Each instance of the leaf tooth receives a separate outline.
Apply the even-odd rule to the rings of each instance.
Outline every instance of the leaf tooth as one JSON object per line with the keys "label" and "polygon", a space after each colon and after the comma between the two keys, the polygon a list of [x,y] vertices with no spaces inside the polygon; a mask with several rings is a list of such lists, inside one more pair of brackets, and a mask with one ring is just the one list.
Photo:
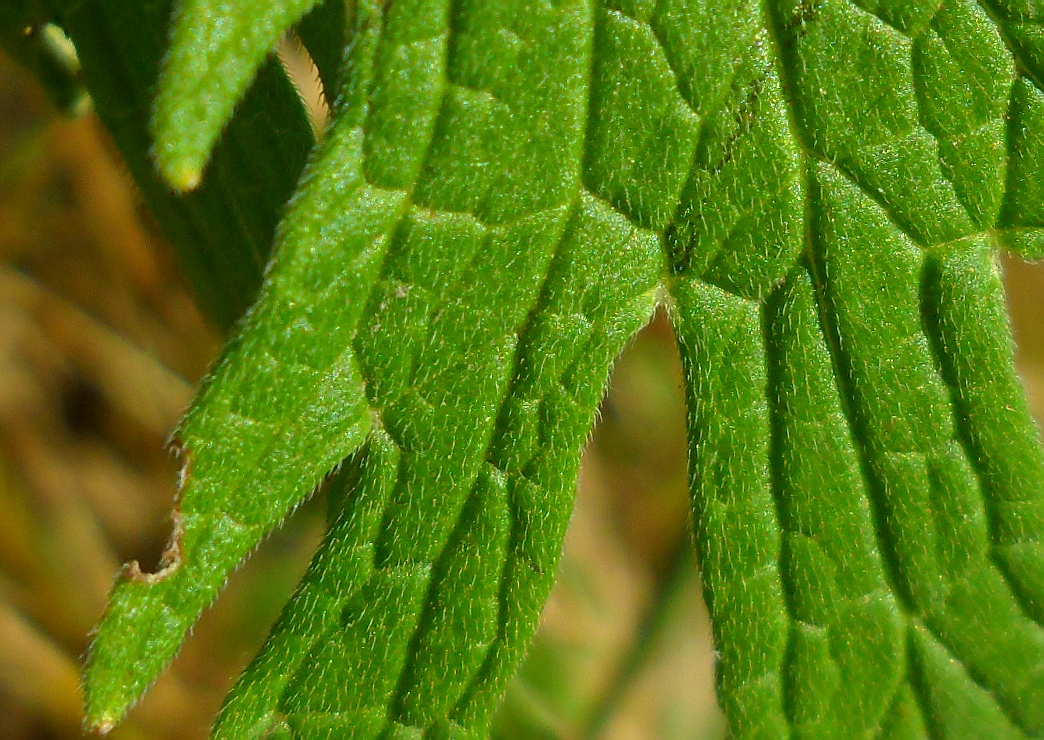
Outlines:
{"label": "leaf tooth", "polygon": [[952,393],[959,435],[981,484],[994,557],[1023,607],[1039,624],[1044,625],[1044,582],[1039,564],[1044,506],[1038,494],[1044,489],[1044,458],[1036,429],[1015,370],[1010,326],[1006,314],[1003,287],[990,240],[978,239],[955,245],[949,252],[930,257],[925,285],[927,322],[942,371]]}
{"label": "leaf tooth", "polygon": [[770,459],[771,425],[767,395],[768,372],[759,305],[709,285],[688,281],[677,286],[675,324],[687,379],[690,446],[690,474],[697,544],[717,644],[721,651],[717,671],[723,709],[736,736],[785,735],[788,724],[783,681],[789,628],[786,596],[779,566],[782,534],[774,497]]}
{"label": "leaf tooth", "polygon": [[[1040,449],[1024,410],[998,419],[1014,437],[993,449],[1000,465],[976,461],[976,441],[961,430],[969,401],[996,410],[1019,398],[1003,376],[1013,377],[1008,332],[996,315],[998,285],[989,286],[988,246],[981,238],[957,241],[946,248],[962,257],[940,272],[938,256],[917,251],[889,219],[883,208],[827,166],[819,168],[814,190],[819,209],[813,224],[817,268],[828,321],[833,324],[835,358],[852,413],[852,426],[864,463],[864,473],[877,505],[879,547],[888,557],[894,587],[909,615],[918,617],[1011,720],[1032,734],[1044,728],[1042,687],[1032,681],[1044,655],[1044,630],[1032,619],[1004,576],[1003,555],[1012,533],[997,525],[1002,515],[1030,530],[1038,527],[1024,509],[1006,504],[1039,498],[1040,484],[1031,482],[1026,493],[1004,489],[1002,475],[991,481],[990,467],[1003,469],[1016,460],[1030,481],[1040,469]],[[1001,339],[988,342],[974,335],[989,325]],[[987,369],[988,383],[975,363],[977,356]],[[983,309],[994,293],[992,317]],[[977,419],[986,429],[989,414]],[[921,697],[926,712],[932,703]],[[954,295],[965,298],[953,306]]]}

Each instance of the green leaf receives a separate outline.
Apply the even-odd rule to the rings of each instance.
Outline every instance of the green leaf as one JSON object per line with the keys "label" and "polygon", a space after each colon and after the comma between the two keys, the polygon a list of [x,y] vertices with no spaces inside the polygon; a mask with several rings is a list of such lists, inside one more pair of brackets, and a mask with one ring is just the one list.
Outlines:
{"label": "green leaf", "polygon": [[[361,444],[372,422],[357,359],[349,343],[385,252],[380,246],[403,208],[403,194],[362,184],[358,130],[349,118],[327,136],[315,166],[307,173],[294,209],[283,224],[280,249],[269,269],[269,279],[281,289],[267,290],[245,319],[245,327],[209,379],[202,397],[177,433],[185,463],[173,543],[161,572],[144,577],[133,568],[118,582],[89,658],[88,721],[100,727],[114,722],[174,654],[202,609],[216,596],[228,574],[270,528],[279,522],[336,464]],[[128,653],[149,656],[135,677],[119,679]],[[320,266],[332,256],[340,266],[338,276],[327,275]],[[288,401],[296,406],[293,418],[285,416]],[[299,305],[305,313],[293,315]]]}
{"label": "green leaf", "polygon": [[[232,691],[214,729],[217,737],[482,735],[534,628],[555,571],[580,456],[613,360],[658,304],[669,305],[686,371],[694,529],[718,650],[719,700],[735,736],[1032,736],[1044,733],[1044,453],[1016,379],[995,254],[1000,246],[1028,255],[1044,254],[1044,118],[1039,11],[1019,3],[665,0],[462,2],[361,0],[348,9],[322,5],[298,25],[329,86],[337,84],[333,119],[286,211],[262,290],[178,433],[186,460],[176,539],[161,573],[147,577],[132,569],[119,581],[88,658],[88,722],[111,727],[174,654],[194,620],[257,541],[337,467],[328,536],[263,649]],[[160,82],[154,128],[161,171],[176,186],[192,185],[257,66],[312,3],[233,4],[182,0]],[[316,22],[343,17],[348,48],[340,61]]]}
{"label": "green leaf", "polygon": [[315,4],[315,0],[179,0],[171,29],[171,44],[159,76],[155,115],[152,125],[156,140],[154,154],[159,170],[170,184],[178,190],[192,190],[198,185],[208,156],[235,106],[245,94],[254,75],[270,53],[280,35]]}
{"label": "green leaf", "polygon": [[[157,82],[172,4],[169,0],[145,3],[126,3],[119,0],[54,0],[48,18],[63,29],[74,44],[96,112],[112,134],[130,172],[177,253],[180,265],[208,317],[223,329],[228,329],[256,299],[281,209],[293,191],[314,140],[306,114],[296,93],[276,61],[266,62],[215,149],[211,169],[194,193],[175,195],[156,173],[150,154],[149,122],[152,108],[151,94]],[[114,39],[125,40],[114,48]]]}
{"label": "green leaf", "polygon": [[76,115],[83,111],[86,101],[86,92],[81,81],[79,63],[72,46],[59,30],[48,22],[47,14],[32,0],[8,0],[0,10],[0,47],[35,75],[58,108],[67,114]]}

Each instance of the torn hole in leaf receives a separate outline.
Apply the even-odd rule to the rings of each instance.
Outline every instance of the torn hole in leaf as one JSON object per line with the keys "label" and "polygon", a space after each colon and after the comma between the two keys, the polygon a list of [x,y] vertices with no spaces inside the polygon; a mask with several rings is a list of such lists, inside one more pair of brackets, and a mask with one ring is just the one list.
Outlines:
{"label": "torn hole in leaf", "polygon": [[176,438],[171,438],[168,445],[173,457],[177,462],[176,487],[169,519],[169,531],[161,550],[151,552],[149,557],[144,557],[140,554],[132,559],[128,558],[123,567],[122,575],[136,582],[151,585],[162,581],[177,571],[182,561],[182,541],[184,533],[183,520],[180,509],[182,492],[191,475],[191,452]]}
{"label": "torn hole in leaf", "polygon": [[[174,712],[169,702],[170,693],[184,694],[190,688],[191,711],[187,728],[179,728],[171,737],[208,737],[210,724],[234,681],[262,646],[285,604],[301,580],[321,541],[325,530],[326,497],[323,484],[317,493],[292,512],[284,522],[259,544],[254,552],[229,577],[221,596],[203,612],[177,656],[159,679],[160,684],[146,695],[135,712],[138,717]],[[159,689],[164,682],[169,686],[166,700]],[[178,704],[177,711],[187,711]]]}
{"label": "torn hole in leaf", "polygon": [[160,556],[158,564],[155,568],[147,571],[142,569],[138,560],[132,560],[125,564],[123,571],[124,576],[139,583],[150,585],[160,582],[170,576],[179,568],[182,561],[182,549],[181,545],[183,534],[182,517],[176,509],[172,514],[173,524],[171,534],[167,544]]}

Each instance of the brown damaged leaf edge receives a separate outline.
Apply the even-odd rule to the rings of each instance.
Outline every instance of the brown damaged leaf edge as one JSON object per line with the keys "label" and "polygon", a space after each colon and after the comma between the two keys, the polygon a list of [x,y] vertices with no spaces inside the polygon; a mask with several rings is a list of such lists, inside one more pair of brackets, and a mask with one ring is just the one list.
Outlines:
{"label": "brown damaged leaf edge", "polygon": [[[182,462],[177,474],[177,484],[171,512],[171,534],[154,571],[148,572],[142,569],[140,562],[136,559],[124,563],[118,574],[113,588],[114,592],[122,582],[131,582],[147,587],[153,587],[165,581],[179,571],[183,562],[183,550],[184,526],[181,511],[182,495],[191,478],[192,458],[191,450],[179,439],[172,437],[168,443],[169,450]],[[85,732],[106,736],[122,721],[123,717],[104,717],[91,721],[88,701],[83,726]],[[90,645],[85,656],[85,662],[89,663],[94,649],[94,642],[113,607],[111,600],[102,617],[88,635]],[[82,688],[86,700],[87,688],[85,683]]]}
{"label": "brown damaged leaf edge", "polygon": [[171,451],[181,463],[177,476],[176,490],[171,513],[171,534],[158,562],[156,569],[152,572],[143,571],[137,559],[124,563],[119,574],[118,579],[129,579],[145,585],[154,585],[167,579],[182,566],[182,542],[184,535],[183,518],[181,514],[181,506],[182,494],[191,477],[192,454],[188,447],[175,437],[171,437],[168,446]]}
{"label": "brown damaged leaf edge", "polygon": [[154,572],[143,571],[138,560],[131,560],[123,565],[119,577],[133,580],[146,585],[154,585],[168,578],[180,568],[182,560],[182,539],[184,532],[179,508],[177,504],[171,516],[172,520],[172,533],[167,545],[161,555],[157,568]]}

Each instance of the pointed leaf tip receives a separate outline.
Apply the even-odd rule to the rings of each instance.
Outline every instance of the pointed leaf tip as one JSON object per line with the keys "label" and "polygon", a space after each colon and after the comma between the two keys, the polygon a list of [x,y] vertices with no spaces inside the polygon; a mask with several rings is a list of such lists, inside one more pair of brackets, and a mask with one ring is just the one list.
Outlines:
{"label": "pointed leaf tip", "polygon": [[211,152],[235,108],[250,86],[259,68],[274,48],[280,36],[315,4],[315,0],[180,0],[175,6],[169,50],[161,70],[152,124],[157,165],[162,176],[174,188],[181,191],[191,190],[197,185]]}
{"label": "pointed leaf tip", "polygon": [[168,165],[159,164],[161,174],[170,186],[179,192],[189,192],[195,190],[199,185],[202,174],[202,164],[191,163],[176,160]]}

